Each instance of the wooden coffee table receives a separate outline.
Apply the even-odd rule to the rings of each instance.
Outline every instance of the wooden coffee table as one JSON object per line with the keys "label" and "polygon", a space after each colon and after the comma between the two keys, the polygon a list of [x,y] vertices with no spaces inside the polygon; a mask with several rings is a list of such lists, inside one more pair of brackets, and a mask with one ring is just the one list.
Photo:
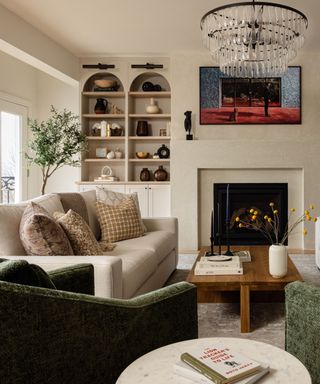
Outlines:
{"label": "wooden coffee table", "polygon": [[[278,291],[284,291],[284,287],[289,283],[297,280],[302,281],[303,279],[289,256],[288,259],[288,272],[286,276],[282,278],[276,279],[269,274],[268,267],[268,246],[234,246],[233,249],[238,250],[249,250],[251,254],[251,262],[247,262],[243,263],[243,275],[224,275],[220,276],[216,275],[196,276],[194,273],[195,263],[187,278],[187,281],[196,285],[198,294],[198,302],[209,302],[216,301],[215,296],[217,293],[235,291],[240,292],[240,316],[241,332],[244,333],[250,332],[250,292],[257,291],[273,292]],[[204,246],[200,250],[196,263],[205,253],[209,248]]]}

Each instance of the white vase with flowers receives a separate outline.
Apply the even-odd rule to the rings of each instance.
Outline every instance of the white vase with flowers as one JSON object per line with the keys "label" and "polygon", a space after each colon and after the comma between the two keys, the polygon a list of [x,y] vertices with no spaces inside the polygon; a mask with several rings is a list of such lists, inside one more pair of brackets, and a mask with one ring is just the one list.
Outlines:
{"label": "white vase with flowers", "polygon": [[[244,228],[256,230],[263,234],[270,244],[269,251],[269,272],[273,278],[283,278],[287,273],[287,267],[288,253],[286,243],[290,234],[302,223],[306,221],[317,221],[317,217],[312,217],[310,211],[314,209],[313,205],[308,206],[310,210],[305,210],[303,214],[293,220],[293,216],[295,213],[295,208],[291,208],[287,224],[284,232],[280,232],[280,226],[279,213],[272,201],[268,204],[272,212],[263,214],[261,210],[254,207],[247,210],[235,218],[236,225],[240,228]],[[307,236],[307,229],[303,228],[303,234]]]}

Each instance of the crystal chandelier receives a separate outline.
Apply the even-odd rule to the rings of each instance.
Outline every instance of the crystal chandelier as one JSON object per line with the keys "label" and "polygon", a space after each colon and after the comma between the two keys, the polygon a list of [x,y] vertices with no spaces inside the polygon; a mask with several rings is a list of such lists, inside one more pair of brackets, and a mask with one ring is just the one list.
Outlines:
{"label": "crystal chandelier", "polygon": [[201,20],[201,28],[204,45],[208,48],[215,62],[219,63],[220,70],[229,76],[254,78],[259,77],[273,77],[278,76],[285,72],[289,63],[296,55],[299,48],[303,45],[305,32],[308,25],[308,21],[305,15],[296,9],[287,6],[274,3],[254,1],[230,4],[216,8],[206,13]]}

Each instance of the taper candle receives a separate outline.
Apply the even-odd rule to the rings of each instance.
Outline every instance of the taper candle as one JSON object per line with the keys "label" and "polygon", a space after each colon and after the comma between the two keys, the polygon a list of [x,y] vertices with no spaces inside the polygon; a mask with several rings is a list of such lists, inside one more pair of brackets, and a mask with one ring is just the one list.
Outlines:
{"label": "taper candle", "polygon": [[227,184],[227,188],[226,203],[226,221],[228,222],[230,218],[229,217],[229,184]]}

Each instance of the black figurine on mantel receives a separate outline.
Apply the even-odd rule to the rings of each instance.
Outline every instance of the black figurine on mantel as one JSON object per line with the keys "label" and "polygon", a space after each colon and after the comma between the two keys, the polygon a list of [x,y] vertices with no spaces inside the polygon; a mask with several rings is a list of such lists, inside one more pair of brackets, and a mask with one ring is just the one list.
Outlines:
{"label": "black figurine on mantel", "polygon": [[185,117],[184,126],[187,133],[186,138],[188,140],[193,140],[193,135],[191,134],[191,130],[192,124],[191,119],[192,111],[187,111],[183,114],[187,117]]}

